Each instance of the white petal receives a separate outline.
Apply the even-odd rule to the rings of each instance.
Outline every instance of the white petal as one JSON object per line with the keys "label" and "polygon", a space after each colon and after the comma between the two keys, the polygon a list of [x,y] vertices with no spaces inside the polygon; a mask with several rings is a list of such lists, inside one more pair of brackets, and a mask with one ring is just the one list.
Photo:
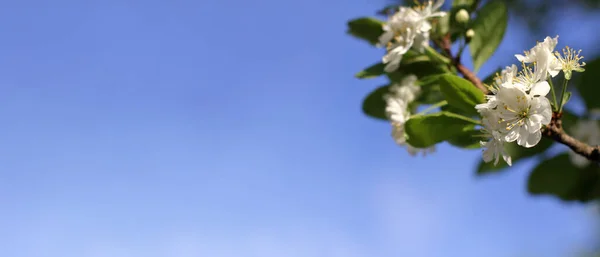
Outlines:
{"label": "white petal", "polygon": [[519,132],[518,134],[517,129],[514,129],[510,131],[504,136],[504,140],[507,142],[513,142],[519,139],[520,137]]}
{"label": "white petal", "polygon": [[545,96],[549,93],[551,88],[547,81],[541,81],[543,82],[539,82],[533,85],[529,94],[532,96]]}
{"label": "white petal", "polygon": [[518,135],[519,135],[518,139],[516,140],[518,145],[520,145],[526,147],[527,141],[530,136],[530,134],[525,127],[520,127],[516,129],[514,130],[516,130]]}
{"label": "white petal", "polygon": [[534,114],[526,120],[527,127],[527,131],[530,133],[535,133],[535,132],[540,130],[542,126],[541,122],[540,121],[544,118],[540,115]]}
{"label": "white petal", "polygon": [[527,57],[520,54],[516,54],[515,56],[518,60],[520,62],[529,62]]}
{"label": "white petal", "polygon": [[510,166],[512,166],[512,161],[511,156],[505,153],[503,153],[503,158],[506,163]]}
{"label": "white petal", "polygon": [[529,148],[530,148],[538,144],[541,139],[541,131],[537,131],[536,133],[533,133],[529,135],[525,143],[524,147]]}

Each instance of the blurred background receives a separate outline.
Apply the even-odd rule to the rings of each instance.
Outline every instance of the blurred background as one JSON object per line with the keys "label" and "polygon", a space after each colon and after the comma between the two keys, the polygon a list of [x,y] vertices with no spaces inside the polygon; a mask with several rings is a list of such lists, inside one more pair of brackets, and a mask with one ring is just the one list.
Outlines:
{"label": "blurred background", "polygon": [[[352,74],[380,59],[383,52],[345,34],[347,19],[373,14],[390,3],[383,0],[328,1],[220,0],[150,0],[56,1],[24,0],[3,2],[0,11],[0,116],[3,120],[0,155],[0,255],[14,257],[164,257],[315,256],[340,257],[433,256],[542,256],[546,257],[587,256],[600,248],[598,208],[594,204],[564,203],[553,197],[531,197],[526,190],[526,176],[534,161],[521,162],[509,171],[477,178],[474,173],[481,152],[460,150],[443,144],[436,153],[425,157],[411,157],[391,140],[389,124],[366,117],[361,112],[361,99],[377,85],[355,79]],[[559,35],[559,44],[582,49],[586,58],[593,59],[598,54],[598,1],[512,1],[508,31],[497,52],[479,72],[482,76],[515,61],[514,56],[545,37]],[[583,108],[574,101],[570,107],[576,110]]]}

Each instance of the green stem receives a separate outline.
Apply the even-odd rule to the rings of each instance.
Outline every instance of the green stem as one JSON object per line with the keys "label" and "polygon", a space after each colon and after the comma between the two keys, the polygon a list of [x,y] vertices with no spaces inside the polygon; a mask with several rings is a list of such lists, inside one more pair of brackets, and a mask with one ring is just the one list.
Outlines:
{"label": "green stem", "polygon": [[445,100],[443,100],[430,106],[424,110],[416,114],[415,116],[417,115],[421,115],[426,114],[426,113],[439,107],[441,107],[447,105],[447,101]]}
{"label": "green stem", "polygon": [[555,112],[557,109],[557,103],[558,105],[556,95],[553,83],[551,78],[548,79],[548,80],[551,90],[553,101],[553,105]]}
{"label": "green stem", "polygon": [[569,80],[565,78],[564,80],[563,78],[563,86],[561,95],[559,108],[558,111],[559,113],[562,112],[563,106],[565,103],[564,102],[564,98],[565,96],[568,83]]}
{"label": "green stem", "polygon": [[429,57],[433,59],[441,62],[445,64],[451,64],[450,59],[442,55],[430,46],[426,46],[428,47],[425,47],[425,52]]}

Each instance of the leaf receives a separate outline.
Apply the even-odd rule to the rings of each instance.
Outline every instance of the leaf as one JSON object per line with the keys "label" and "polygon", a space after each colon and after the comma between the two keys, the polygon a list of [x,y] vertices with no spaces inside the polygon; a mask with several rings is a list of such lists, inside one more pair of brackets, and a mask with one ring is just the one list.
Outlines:
{"label": "leaf", "polygon": [[402,77],[408,74],[413,74],[420,78],[429,76],[434,75],[446,73],[448,72],[447,67],[438,63],[431,61],[418,61],[414,62],[411,62],[407,64],[402,64],[397,71],[387,74],[391,81],[395,82],[399,82]]}
{"label": "leaf", "polygon": [[572,92],[571,94],[571,92],[565,92],[565,95],[564,93],[562,102],[563,106],[567,104],[571,97]]}
{"label": "leaf", "polygon": [[440,89],[449,105],[461,110],[469,114],[476,115],[477,113],[475,105],[485,102],[485,97],[483,93],[471,83],[468,81],[455,75],[449,74],[444,74],[439,76]]}
{"label": "leaf", "polygon": [[564,130],[570,134],[571,132],[571,128],[576,124],[578,119],[580,119],[577,115],[569,111],[570,110],[563,109],[561,120],[562,120],[562,126]]}
{"label": "leaf", "polygon": [[477,124],[474,120],[468,118],[457,114],[446,112],[440,112],[426,115],[420,115],[412,117],[405,123],[405,132],[407,136],[407,142],[415,147],[422,148],[426,148],[459,135],[465,131],[467,127]]}
{"label": "leaf", "polygon": [[380,62],[372,65],[359,72],[355,74],[355,77],[361,79],[365,79],[378,77],[384,74],[385,74],[384,68],[385,66],[384,64]]}
{"label": "leaf", "polygon": [[474,0],[454,0],[452,4],[453,9],[454,8],[458,7],[459,8],[463,8],[470,12],[473,11],[473,10],[476,5],[474,4],[478,1]]}
{"label": "leaf", "polygon": [[465,130],[461,133],[457,135],[453,138],[446,140],[452,145],[461,148],[470,149],[474,149],[481,148],[480,142],[482,139],[482,133],[473,126],[465,127]]}
{"label": "leaf", "polygon": [[552,158],[541,161],[537,167],[530,173],[527,186],[530,193],[534,195],[552,195],[566,201],[577,201],[586,202],[591,200],[600,198],[600,168],[596,165],[592,165],[582,168],[574,166],[570,160],[568,153],[564,153]]}
{"label": "leaf", "polygon": [[364,17],[355,19],[348,22],[348,28],[347,33],[357,38],[362,39],[368,42],[373,45],[377,44],[379,37],[383,32],[383,28],[382,27],[384,23],[383,21],[374,18],[368,17]]}
{"label": "leaf", "polygon": [[389,85],[384,85],[371,92],[363,101],[362,109],[365,114],[370,117],[378,119],[387,120],[387,117],[385,113],[386,103],[383,96],[389,92]]}
{"label": "leaf", "polygon": [[600,94],[600,88],[598,85],[598,81],[600,81],[600,59],[596,59],[586,63],[585,67],[586,71],[580,74],[578,73],[574,74],[573,79],[579,80],[576,84],[578,90],[581,97],[582,98],[587,109],[600,108],[600,101],[597,99]]}
{"label": "leaf", "polygon": [[[553,145],[554,141],[546,138],[542,138],[540,142],[535,146],[531,148],[527,148],[520,146],[514,142],[505,144],[505,149],[510,156],[511,156],[513,165],[518,162],[525,159],[529,158],[542,153],[549,149]],[[495,167],[493,162],[486,163],[481,160],[478,166],[477,171],[477,175],[485,175],[491,173],[499,172],[510,166],[501,160]]]}
{"label": "leaf", "polygon": [[508,13],[507,8],[502,0],[493,0],[484,5],[476,14],[477,16],[473,22],[472,29],[474,30],[475,34],[469,45],[475,71],[478,71],[480,67],[484,64],[487,59],[491,57],[496,50],[503,38],[508,22]]}

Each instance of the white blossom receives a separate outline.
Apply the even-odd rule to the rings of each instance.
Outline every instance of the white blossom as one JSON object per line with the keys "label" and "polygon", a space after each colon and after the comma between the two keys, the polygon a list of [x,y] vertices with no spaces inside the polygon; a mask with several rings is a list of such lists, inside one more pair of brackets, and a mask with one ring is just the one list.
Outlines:
{"label": "white blossom", "polygon": [[514,56],[521,62],[526,63],[535,63],[534,73],[538,80],[545,80],[549,75],[553,77],[557,75],[562,69],[562,65],[553,53],[554,49],[558,42],[558,35],[554,38],[546,37],[543,42],[539,42],[532,48],[528,51],[524,52],[525,55],[518,54]]}
{"label": "white blossom", "polygon": [[499,131],[499,119],[496,113],[491,111],[488,109],[480,109],[480,113],[482,114],[482,118],[484,137],[488,138],[488,141],[480,141],[480,143],[483,148],[483,158],[484,162],[490,162],[494,159],[494,165],[497,165],[501,155],[503,159],[510,167],[512,164],[512,160],[509,154],[505,151],[503,138]]}
{"label": "white blossom", "polygon": [[556,65],[560,63],[552,53],[558,38],[551,39],[547,37],[545,41],[538,44],[523,55],[516,55],[524,68],[519,72],[516,65],[508,66],[498,74],[490,88],[492,95],[486,95],[486,103],[479,104],[475,107],[482,117],[482,131],[487,140],[481,142],[483,149],[482,157],[485,162],[491,162],[493,159],[496,166],[501,156],[511,166],[511,158],[503,147],[508,143],[514,143],[527,148],[533,147],[540,142],[542,135],[541,131],[544,126],[549,124],[552,118],[552,108],[547,96],[551,88],[547,81],[549,77],[557,75]]}
{"label": "white blossom", "polygon": [[580,72],[586,71],[583,67],[587,64],[584,62],[579,62],[585,57],[580,56],[581,50],[576,51],[571,48],[567,46],[563,49],[563,55],[561,55],[556,51],[555,54],[561,64],[562,70],[566,79],[570,81],[573,71]]}
{"label": "white blossom", "polygon": [[411,115],[409,108],[409,104],[417,98],[420,92],[420,88],[414,84],[416,83],[417,77],[413,75],[409,75],[398,83],[390,87],[390,93],[384,96],[384,100],[386,101],[386,107],[385,112],[392,125],[392,137],[397,144],[406,148],[411,155],[415,155],[421,152],[424,153],[432,152],[436,149],[433,147],[425,149],[413,147],[406,141],[404,125],[409,119]]}
{"label": "white blossom", "polygon": [[545,97],[551,88],[546,83],[532,88],[528,94],[520,88],[515,86],[504,86],[500,88],[497,94],[497,99],[499,103],[497,108],[499,117],[505,130],[504,140],[507,142],[512,142],[516,141],[518,145],[529,148],[535,146],[541,140],[541,131],[542,125],[549,125],[552,115],[550,101]]}
{"label": "white blossom", "polygon": [[[597,120],[579,120],[573,127],[570,131],[573,137],[578,139],[583,142],[593,146],[600,145],[600,128]],[[569,151],[569,156],[572,163],[579,167],[584,167],[590,164],[589,160],[583,156],[572,151]]]}
{"label": "white blossom", "polygon": [[387,54],[382,58],[382,62],[386,64],[385,71],[390,72],[397,70],[404,54],[412,48],[422,52],[425,47],[429,46],[429,32],[432,27],[428,20],[433,17],[439,17],[445,15],[445,12],[437,12],[437,10],[443,3],[443,1],[438,1],[434,4],[431,0],[427,4],[413,8],[404,7],[400,7],[398,11],[388,19],[388,21],[383,27],[384,32],[379,38],[378,46],[387,48]]}

